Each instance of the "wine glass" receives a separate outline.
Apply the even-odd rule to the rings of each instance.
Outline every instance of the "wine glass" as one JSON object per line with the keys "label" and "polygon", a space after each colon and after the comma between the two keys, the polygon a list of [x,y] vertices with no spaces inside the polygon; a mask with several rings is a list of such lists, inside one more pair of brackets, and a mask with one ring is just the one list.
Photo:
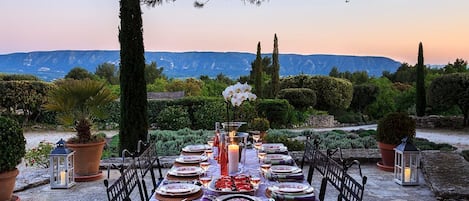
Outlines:
{"label": "wine glass", "polygon": [[268,153],[263,152],[259,152],[258,155],[259,161],[262,161],[264,159],[267,154]]}
{"label": "wine glass", "polygon": [[206,188],[208,188],[209,185],[212,180],[212,176],[208,175],[205,175],[203,174],[199,176],[199,182]]}
{"label": "wine glass", "polygon": [[212,140],[208,140],[207,143],[211,148],[213,147],[214,143],[214,141]]}
{"label": "wine glass", "polygon": [[211,158],[213,154],[213,150],[211,149],[207,149],[209,150],[205,150],[205,153],[208,159],[212,159]]}
{"label": "wine glass", "polygon": [[260,140],[260,133],[254,133],[252,136],[256,143]]}
{"label": "wine glass", "polygon": [[202,162],[201,161],[200,166],[204,171],[204,174],[206,174],[208,169],[210,165],[210,163],[208,162]]}
{"label": "wine glass", "polygon": [[255,145],[254,146],[256,150],[260,150],[262,146],[262,142],[257,142],[253,144]]}
{"label": "wine glass", "polygon": [[249,172],[250,178],[250,182],[253,187],[257,190],[258,189],[261,182],[261,179],[259,170],[250,170]]}

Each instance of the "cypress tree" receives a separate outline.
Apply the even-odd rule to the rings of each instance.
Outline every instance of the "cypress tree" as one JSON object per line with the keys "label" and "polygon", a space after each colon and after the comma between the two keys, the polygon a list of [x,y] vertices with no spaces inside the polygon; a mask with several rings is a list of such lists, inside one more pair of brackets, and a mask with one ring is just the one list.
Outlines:
{"label": "cypress tree", "polygon": [[253,67],[254,67],[253,72],[254,70],[254,87],[255,93],[259,98],[263,98],[263,91],[262,82],[263,82],[262,78],[263,68],[262,64],[261,47],[260,42],[258,42],[257,48],[256,59],[255,59]]}
{"label": "cypress tree", "polygon": [[425,69],[424,65],[423,48],[421,41],[419,44],[418,57],[418,61],[416,71],[417,75],[415,76],[417,77],[416,82],[416,110],[417,116],[421,117],[425,115],[426,100],[426,96],[424,83],[425,75]]}
{"label": "cypress tree", "polygon": [[146,141],[148,130],[148,122],[147,99],[145,75],[144,73],[145,67],[144,48],[142,30],[142,21],[140,4],[140,0],[120,0],[120,17],[121,21],[119,29],[120,55],[120,106],[121,110],[120,113],[119,154],[123,149],[127,149],[131,152],[135,151],[139,140]]}
{"label": "cypress tree", "polygon": [[273,98],[277,97],[278,94],[280,89],[279,73],[280,66],[279,63],[279,58],[278,41],[276,33],[274,36],[274,45],[272,57],[272,66],[271,83],[271,93]]}

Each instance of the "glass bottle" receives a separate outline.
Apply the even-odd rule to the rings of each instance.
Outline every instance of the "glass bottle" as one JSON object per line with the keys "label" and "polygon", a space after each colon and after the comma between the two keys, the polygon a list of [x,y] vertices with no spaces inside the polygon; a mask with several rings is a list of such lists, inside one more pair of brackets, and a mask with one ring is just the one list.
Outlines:
{"label": "glass bottle", "polygon": [[213,147],[216,147],[217,149],[215,153],[214,151],[213,157],[214,155],[214,159],[218,161],[218,154],[220,149],[219,148],[220,139],[219,141],[220,136],[219,123],[220,122],[216,122],[215,125],[215,135],[213,141]]}
{"label": "glass bottle", "polygon": [[226,146],[225,138],[225,134],[223,132],[221,135],[220,142],[219,157],[219,161],[221,173],[222,176],[228,176],[228,153],[225,146]]}

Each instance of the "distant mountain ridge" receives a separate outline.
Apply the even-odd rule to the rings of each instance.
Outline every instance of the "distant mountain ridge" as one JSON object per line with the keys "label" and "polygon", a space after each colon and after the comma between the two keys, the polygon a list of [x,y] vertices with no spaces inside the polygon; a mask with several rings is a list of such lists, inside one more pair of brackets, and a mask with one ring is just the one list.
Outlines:
{"label": "distant mountain ridge", "polygon": [[[0,72],[5,73],[32,74],[37,76],[46,81],[62,78],[74,67],[82,67],[91,72],[95,72],[97,66],[106,62],[116,64],[118,67],[120,58],[118,50],[60,50],[58,51],[40,51],[24,53],[16,53],[0,55]],[[145,52],[146,64],[155,61],[158,67],[163,67],[165,76],[177,78],[198,77],[201,75],[207,75],[213,77],[221,73],[230,77],[236,78],[242,75],[249,75],[251,68],[251,63],[255,58],[255,54],[238,52]],[[386,57],[366,56],[330,55],[320,54],[307,55],[291,54],[279,54],[280,70],[280,75],[283,76],[303,74],[322,75],[327,75],[334,66],[342,72],[348,71],[352,72],[359,71],[367,71],[370,76],[381,76],[383,71],[395,72],[401,63]],[[262,55],[271,57],[271,54],[264,54]]]}

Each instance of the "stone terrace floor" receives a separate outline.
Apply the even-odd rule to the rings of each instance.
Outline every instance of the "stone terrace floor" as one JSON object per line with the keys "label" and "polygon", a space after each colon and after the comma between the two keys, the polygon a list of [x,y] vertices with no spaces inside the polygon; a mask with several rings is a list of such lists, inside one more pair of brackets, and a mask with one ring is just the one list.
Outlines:
{"label": "stone terrace floor", "polygon": [[[371,162],[362,163],[362,167],[363,175],[368,176],[368,181],[365,187],[365,201],[385,200],[390,201],[408,201],[465,200],[469,200],[469,181],[467,177],[469,167],[468,162],[463,160],[456,152],[424,152],[422,162],[424,166],[420,174],[420,185],[416,186],[401,186],[393,181],[393,173],[383,171],[377,168],[375,163]],[[24,187],[26,183],[20,184],[27,178],[34,178],[37,186],[14,193],[23,201],[102,201],[107,200],[103,181],[107,174],[104,170],[105,177],[97,181],[80,183],[70,189],[51,189],[48,184],[47,171],[45,170],[36,169],[27,176],[28,172],[23,172],[23,178],[18,178],[19,185],[17,185],[17,189]],[[316,172],[312,186],[319,190],[320,185],[320,175]],[[336,200],[337,195],[334,190],[326,192],[326,200]],[[110,176],[111,180],[116,178],[120,175],[117,170],[111,170]],[[348,171],[352,175],[358,175],[357,169],[353,167]],[[454,165],[452,161],[459,163],[458,167],[460,171],[452,171]],[[327,189],[334,189],[330,185]],[[460,176],[465,173],[465,177]],[[454,181],[461,181],[459,183]]]}

